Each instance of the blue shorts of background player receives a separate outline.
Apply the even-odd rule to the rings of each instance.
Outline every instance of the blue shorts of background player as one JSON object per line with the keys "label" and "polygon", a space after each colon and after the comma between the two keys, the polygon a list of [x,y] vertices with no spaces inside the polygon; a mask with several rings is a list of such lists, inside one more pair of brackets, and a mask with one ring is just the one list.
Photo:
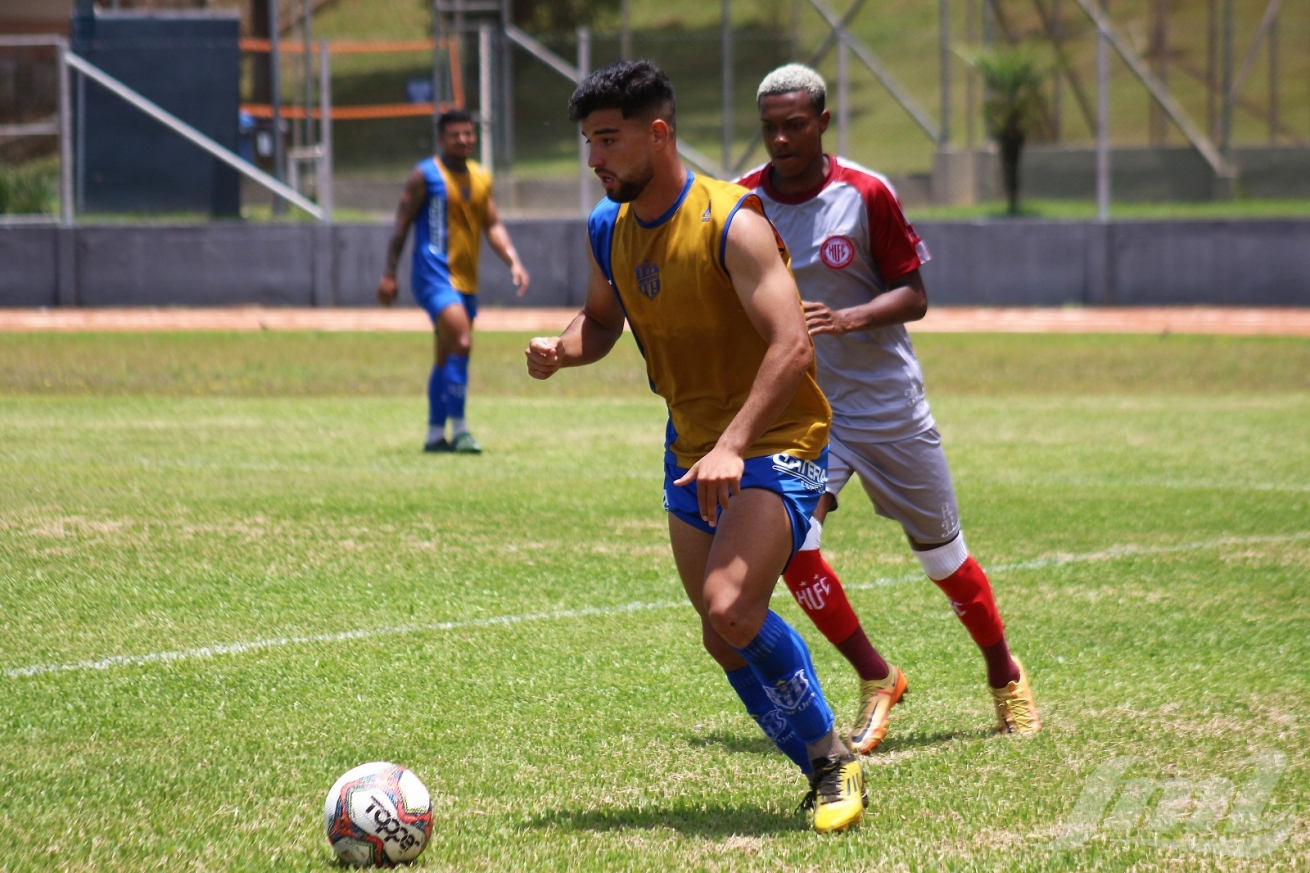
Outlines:
{"label": "blue shorts of background player", "polygon": [[477,295],[461,292],[448,285],[434,291],[426,291],[416,287],[414,290],[416,301],[424,309],[435,325],[441,312],[448,307],[457,303],[463,305],[470,322],[474,321],[477,315]]}
{"label": "blue shorts of background player", "polygon": [[[741,489],[762,488],[780,495],[791,522],[792,554],[799,550],[808,532],[810,520],[825,492],[827,479],[828,450],[825,446],[818,460],[808,461],[786,453],[763,456],[746,460],[740,485]],[[674,482],[688,472],[666,457],[665,468],[664,499],[665,509],[695,528],[713,534],[715,530],[701,518],[695,480],[683,486],[674,486]]]}

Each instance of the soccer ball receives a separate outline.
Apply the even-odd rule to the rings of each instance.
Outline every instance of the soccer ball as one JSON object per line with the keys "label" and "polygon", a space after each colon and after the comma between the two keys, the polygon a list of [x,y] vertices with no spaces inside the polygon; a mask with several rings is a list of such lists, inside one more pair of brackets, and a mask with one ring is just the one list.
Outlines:
{"label": "soccer ball", "polygon": [[345,863],[357,867],[374,866],[389,867],[416,859],[424,850],[430,838],[433,821],[432,803],[429,791],[412,771],[388,762],[372,762],[355,767],[340,777],[329,791],[324,808],[324,819],[328,839],[335,852]]}

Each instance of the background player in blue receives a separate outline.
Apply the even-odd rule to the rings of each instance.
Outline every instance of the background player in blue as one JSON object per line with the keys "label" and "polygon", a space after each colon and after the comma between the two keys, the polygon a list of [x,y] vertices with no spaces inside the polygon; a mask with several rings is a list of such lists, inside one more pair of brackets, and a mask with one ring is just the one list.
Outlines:
{"label": "background player in blue", "polygon": [[622,334],[625,317],[643,352],[652,386],[668,403],[664,496],[673,554],[686,594],[700,616],[703,643],[758,724],[809,776],[816,831],[841,831],[863,818],[865,795],[861,765],[841,741],[803,640],[768,604],[779,575],[801,542],[826,480],[826,448],[830,411],[814,377],[813,350],[784,250],[755,195],[736,185],[697,177],[685,170],[676,153],[673,87],[661,69],[646,61],[613,63],[589,76],[570,98],[569,111],[589,143],[590,161],[607,194],[588,222],[592,256],[585,308],[560,337],[535,337],[526,351],[529,375],[545,380],[562,368],[592,363],[607,354]]}
{"label": "background player in blue", "polygon": [[[465,411],[473,322],[477,315],[478,265],[481,235],[485,234],[493,250],[507,263],[520,297],[528,290],[529,278],[498,215],[492,194],[490,173],[470,158],[477,137],[470,114],[456,110],[442,114],[437,123],[440,156],[426,158],[411,171],[401,198],[387,252],[385,271],[377,290],[379,301],[389,307],[397,297],[396,268],[411,224],[416,229],[411,280],[415,298],[432,319],[435,333],[435,361],[428,383],[429,429],[424,448],[428,452],[478,453],[482,450],[466,426]],[[447,419],[451,425],[451,438],[444,436]]]}

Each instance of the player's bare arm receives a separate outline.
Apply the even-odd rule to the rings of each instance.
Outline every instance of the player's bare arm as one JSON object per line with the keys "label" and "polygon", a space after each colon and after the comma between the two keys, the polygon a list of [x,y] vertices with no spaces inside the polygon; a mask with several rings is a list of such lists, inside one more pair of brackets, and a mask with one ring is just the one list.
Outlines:
{"label": "player's bare arm", "polygon": [[927,293],[918,268],[889,282],[890,289],[864,304],[840,310],[833,310],[819,302],[805,301],[803,306],[810,335],[830,334],[835,336],[897,324],[903,324],[922,319],[927,312],[928,304]]}
{"label": "player's bare arm", "polygon": [[391,306],[399,293],[396,278],[397,265],[409,231],[426,196],[426,182],[421,170],[415,169],[410,173],[403,190],[387,249],[384,273],[378,285],[377,294],[380,303],[385,306]]}
{"label": "player's bare arm", "polygon": [[529,275],[521,262],[507,230],[499,217],[494,198],[488,197],[486,236],[494,252],[509,266],[512,281],[517,289],[517,296],[521,297],[528,291]]}
{"label": "player's bare arm", "polygon": [[583,310],[558,337],[538,337],[531,340],[526,352],[528,372],[533,378],[546,380],[561,368],[580,366],[592,363],[606,356],[621,336],[624,324],[624,314],[611,287],[593,257],[590,261],[590,271],[587,295]]}
{"label": "player's bare arm", "polygon": [[769,345],[745,402],[709,454],[698,460],[676,484],[681,485],[696,480],[702,518],[712,526],[716,524],[718,506],[726,509],[732,496],[739,493],[744,464],[743,453],[774,422],[794,395],[812,359],[813,351],[799,306],[795,281],[778,252],[778,246],[772,227],[760,213],[741,208],[730,226],[724,257],[725,265],[748,319]]}

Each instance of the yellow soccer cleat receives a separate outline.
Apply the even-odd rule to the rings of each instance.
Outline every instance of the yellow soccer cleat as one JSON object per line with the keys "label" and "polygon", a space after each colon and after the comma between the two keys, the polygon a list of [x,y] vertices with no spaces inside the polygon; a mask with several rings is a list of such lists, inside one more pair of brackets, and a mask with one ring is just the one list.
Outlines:
{"label": "yellow soccer cleat", "polygon": [[890,709],[901,700],[907,690],[907,682],[901,670],[891,664],[888,676],[880,680],[860,680],[860,710],[849,736],[851,749],[859,754],[868,754],[884,739],[887,733]]}
{"label": "yellow soccer cleat", "polygon": [[813,761],[815,769],[809,776],[811,789],[801,804],[801,809],[813,811],[813,828],[821,834],[843,831],[862,820],[868,802],[862,767],[858,759],[852,756],[848,758],[830,757]]}
{"label": "yellow soccer cleat", "polygon": [[1041,722],[1027,673],[1022,664],[1016,659],[1020,672],[1020,678],[1003,688],[990,688],[998,720],[998,732],[1026,735],[1034,734],[1041,729]]}

